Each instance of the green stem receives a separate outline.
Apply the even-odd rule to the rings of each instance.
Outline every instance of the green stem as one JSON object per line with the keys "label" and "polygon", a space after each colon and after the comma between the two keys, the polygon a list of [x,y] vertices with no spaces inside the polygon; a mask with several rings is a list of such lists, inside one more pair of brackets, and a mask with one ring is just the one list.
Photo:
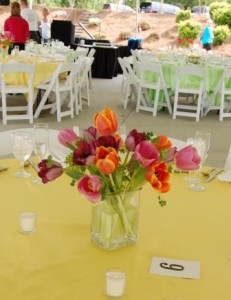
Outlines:
{"label": "green stem", "polygon": [[[127,215],[124,208],[122,201],[120,196],[116,194],[116,199],[117,197],[119,210],[121,213],[121,215],[122,221],[124,225],[125,230],[128,235],[132,236],[133,233],[129,222],[128,223]],[[113,178],[111,174],[109,174],[109,176],[113,189],[115,192],[116,193],[116,189]]]}

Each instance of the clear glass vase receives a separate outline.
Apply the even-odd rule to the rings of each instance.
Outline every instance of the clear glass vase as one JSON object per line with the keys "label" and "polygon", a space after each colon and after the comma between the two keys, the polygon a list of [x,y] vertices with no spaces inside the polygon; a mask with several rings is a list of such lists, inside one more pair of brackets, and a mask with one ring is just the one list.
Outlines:
{"label": "clear glass vase", "polygon": [[4,46],[3,48],[1,45],[1,54],[2,58],[3,58],[7,57],[9,48],[8,46]]}
{"label": "clear glass vase", "polygon": [[102,201],[92,205],[91,235],[92,242],[101,248],[108,251],[116,249],[127,245],[136,243],[137,239],[138,222],[139,212],[139,208],[140,190],[136,191],[118,194],[113,194],[105,195]]}

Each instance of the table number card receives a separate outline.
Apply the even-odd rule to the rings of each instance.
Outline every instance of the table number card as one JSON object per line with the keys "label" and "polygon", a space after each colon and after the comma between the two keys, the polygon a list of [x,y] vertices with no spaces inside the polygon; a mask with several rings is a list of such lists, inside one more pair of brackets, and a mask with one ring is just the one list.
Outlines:
{"label": "table number card", "polygon": [[174,277],[188,278],[195,279],[200,279],[200,262],[196,261],[183,260],[179,260],[161,257],[153,257],[152,260],[150,269],[150,273]]}

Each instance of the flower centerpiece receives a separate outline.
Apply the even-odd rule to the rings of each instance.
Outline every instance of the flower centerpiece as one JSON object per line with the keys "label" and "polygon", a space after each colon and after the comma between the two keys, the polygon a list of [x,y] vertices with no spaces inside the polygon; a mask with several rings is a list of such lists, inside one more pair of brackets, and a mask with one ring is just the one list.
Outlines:
{"label": "flower centerpiece", "polygon": [[12,35],[10,33],[6,33],[0,37],[0,45],[2,56],[5,56],[8,52],[9,47],[12,47],[13,45],[13,40],[14,42]]}
{"label": "flower centerpiece", "polygon": [[175,159],[176,166],[182,169],[192,170],[198,168],[200,160],[195,149],[191,146],[186,147],[177,153],[167,136],[156,136],[149,132],[138,132],[135,128],[129,133],[124,141],[118,133],[118,122],[116,114],[110,109],[105,109],[95,115],[94,120],[94,125],[84,130],[82,136],[78,136],[72,129],[67,129],[60,131],[58,138],[60,143],[70,149],[70,153],[65,160],[65,167],[53,160],[51,156],[39,163],[39,174],[44,184],[55,179],[64,173],[71,177],[71,185],[76,186],[79,192],[85,196],[89,201],[93,203],[92,214],[92,241],[104,249],[111,250],[130,243],[135,243],[137,238],[138,215],[139,209],[139,192],[145,183],[149,182],[154,189],[158,194],[159,205],[163,206],[167,203],[160,195],[170,190],[170,180],[171,162]]}

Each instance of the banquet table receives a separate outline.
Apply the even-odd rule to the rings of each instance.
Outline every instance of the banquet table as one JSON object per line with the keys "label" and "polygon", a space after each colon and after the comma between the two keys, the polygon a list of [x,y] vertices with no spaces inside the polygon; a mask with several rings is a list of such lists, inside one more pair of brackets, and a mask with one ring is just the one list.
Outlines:
{"label": "banquet table", "polygon": [[[215,90],[223,74],[224,70],[230,66],[220,64],[210,62],[212,63],[204,63],[197,65],[195,65],[205,69],[205,98],[211,101],[211,106],[219,106],[220,102],[220,96],[212,97]],[[193,65],[195,64],[179,61],[167,60],[157,61],[154,57],[154,59],[150,57],[148,60],[151,63],[160,63],[162,67],[163,73],[164,78],[167,86],[172,94],[175,90],[175,75],[176,71],[179,66],[188,65]],[[192,76],[185,76],[180,78],[180,82],[181,86],[190,87],[194,87],[198,88],[200,84],[198,77]],[[153,82],[157,81],[155,75],[149,73],[147,76],[147,80]],[[152,98],[154,98],[154,94],[151,90],[150,94]],[[227,86],[231,87],[231,82],[227,82]]]}
{"label": "banquet table", "polygon": [[[34,85],[35,86],[42,82],[47,80],[52,77],[52,76],[56,69],[59,63],[62,63],[66,61],[66,59],[65,55],[59,55],[55,56],[58,58],[53,57],[49,57],[35,56],[37,55],[31,56],[16,56],[9,55],[8,57],[4,58],[0,58],[0,63],[32,63],[30,64],[34,63],[35,64]],[[25,79],[22,75],[16,74],[13,77],[11,73],[10,76],[7,76],[7,80],[8,84],[20,84],[25,83]]]}
{"label": "banquet table", "polygon": [[[94,60],[92,66],[92,77],[95,78],[100,78],[111,79],[121,73],[122,73],[122,71],[118,62],[118,57],[126,57],[131,55],[130,51],[128,47],[129,46],[114,45],[116,46],[102,46],[97,46],[86,44],[84,45],[76,45],[75,48],[78,47],[90,48],[88,49],[94,48],[96,51],[94,55]],[[94,40],[92,40],[93,44]]]}
{"label": "banquet table", "polygon": [[[231,209],[230,184],[215,179],[206,185],[206,191],[196,192],[189,189],[183,179],[185,174],[171,174],[172,190],[163,196],[167,202],[167,206],[161,208],[157,202],[157,193],[147,184],[141,191],[138,239],[137,243],[111,252],[106,252],[90,242],[91,203],[78,193],[75,187],[69,186],[70,180],[66,175],[46,185],[33,184],[36,175],[31,167],[27,168],[34,175],[29,178],[16,178],[11,174],[18,168],[18,162],[13,159],[0,160],[0,165],[9,167],[8,171],[0,172],[1,189],[0,208],[0,233],[1,237],[0,256],[0,299],[9,300],[63,300],[86,299],[90,300],[107,299],[104,292],[104,273],[107,269],[115,267],[124,269],[127,273],[127,281],[125,294],[122,299],[137,300],[148,299],[162,300],[166,297],[178,297],[183,300],[213,300],[217,299],[230,300],[231,290],[230,280],[231,276],[231,261],[228,257],[231,253],[231,236],[230,215]],[[167,258],[200,261],[200,279],[187,279],[151,274],[149,271],[152,257],[163,257]],[[19,232],[19,215],[20,211],[34,211],[37,215],[37,231],[31,235],[24,235]]]}

